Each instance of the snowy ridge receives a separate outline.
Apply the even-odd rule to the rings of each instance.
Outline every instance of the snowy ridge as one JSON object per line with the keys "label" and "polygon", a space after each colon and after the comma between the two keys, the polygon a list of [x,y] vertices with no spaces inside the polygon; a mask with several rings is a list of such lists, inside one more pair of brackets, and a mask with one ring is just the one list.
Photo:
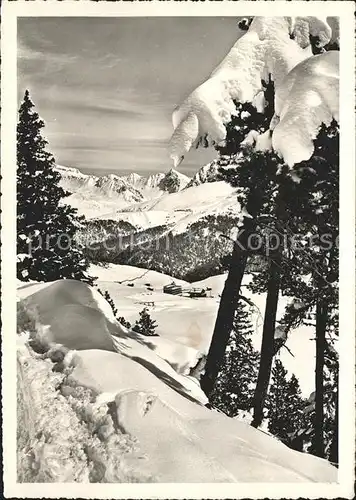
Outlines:
{"label": "snowy ridge", "polygon": [[[207,182],[184,189],[176,193],[165,194],[155,199],[106,212],[96,215],[94,233],[89,233],[89,238],[103,238],[99,251],[105,261],[125,264],[152,269],[191,281],[203,278],[223,271],[222,259],[231,251],[231,243],[220,236],[224,234],[234,237],[240,222],[240,206],[237,200],[235,189],[225,182],[218,182]],[[134,229],[126,236],[121,239],[119,225],[128,224]],[[88,235],[84,230],[84,236],[88,242]],[[108,252],[105,247],[113,248]],[[110,245],[104,245],[106,239]],[[116,222],[118,229],[114,228]],[[110,226],[106,225],[109,220]]]}
{"label": "snowy ridge", "polygon": [[[115,192],[120,194],[125,188],[139,191],[138,192],[152,188],[157,188],[160,184],[164,186],[164,180],[174,179],[178,181],[177,191],[183,188],[189,182],[190,178],[171,168],[167,173],[160,173],[149,175],[147,178],[136,173],[132,173],[125,176],[120,176],[116,174],[109,174],[101,176],[91,175],[82,173],[79,169],[72,167],[67,167],[58,165],[54,168],[62,175],[62,185],[69,189],[73,186],[76,188],[96,187],[100,189],[107,195],[113,195]],[[160,188],[164,191],[164,187]]]}
{"label": "snowy ridge", "polygon": [[185,189],[205,183],[214,182],[218,181],[218,162],[215,160],[199,169],[197,173],[193,177],[187,185]]}
{"label": "snowy ridge", "polygon": [[147,178],[136,173],[132,173],[121,178],[127,182],[127,183],[140,190],[147,188],[155,188],[159,185],[160,181],[164,178],[166,174],[162,173],[153,174],[147,177]]}
{"label": "snowy ridge", "polygon": [[105,219],[124,220],[134,225],[138,225],[143,229],[160,225],[166,225],[168,230],[176,234],[180,233],[186,229],[188,225],[208,215],[215,215],[230,214],[234,217],[238,217],[240,209],[236,199],[235,189],[224,182],[220,181],[189,186],[184,189],[176,193],[166,194],[158,198],[126,207],[122,210],[118,209],[110,213],[106,213],[99,218]]}
{"label": "snowy ridge", "polygon": [[[244,102],[249,101],[261,110],[263,109],[263,81],[267,81],[270,74],[274,82],[277,93],[283,85],[284,79],[293,68],[312,55],[310,44],[310,36],[317,37],[319,46],[323,46],[337,36],[338,24],[336,18],[296,17],[255,17],[246,33],[238,40],[225,58],[206,81],[191,93],[184,102],[173,111],[172,117],[174,130],[170,145],[170,155],[175,166],[179,165],[185,155],[198,140],[206,135],[211,141],[222,143],[226,137],[226,125],[236,111],[234,101]],[[311,106],[304,113],[305,121],[312,121],[313,125],[307,128],[308,134],[310,127],[314,133],[315,123],[321,124],[320,119],[325,118],[325,112],[320,113]],[[336,100],[337,90],[329,86],[329,93],[323,92],[318,95],[320,105],[327,108],[329,100]],[[289,143],[283,144],[276,138],[277,148],[283,156],[288,156]],[[310,144],[313,138],[309,134],[302,143],[304,154],[310,149]],[[281,119],[280,131],[290,124],[290,120],[286,118],[283,124]],[[273,126],[281,117],[277,115],[271,119]],[[295,103],[294,97],[289,95],[292,108]],[[291,165],[295,161],[292,154],[288,161]],[[280,112],[281,105],[277,105],[276,113]],[[303,98],[302,106],[309,104]],[[327,98],[328,102],[323,101]]]}
{"label": "snowy ridge", "polygon": [[[29,431],[29,435],[23,434],[19,442],[20,478],[28,481],[131,482],[135,481],[182,482],[331,482],[337,481],[337,470],[324,460],[291,450],[277,440],[242,422],[203,407],[204,397],[196,381],[178,374],[149,344],[140,342],[114,320],[109,306],[95,289],[70,279],[41,285],[33,295],[30,286],[19,289],[23,307],[37,307],[37,326],[29,335],[42,345],[42,355],[35,354],[26,340],[18,346],[19,380],[19,417]],[[114,329],[113,348],[105,347]],[[62,308],[71,308],[77,313],[69,317]],[[50,439],[44,440],[39,437],[45,432]],[[82,343],[84,336],[87,343],[84,348]]]}

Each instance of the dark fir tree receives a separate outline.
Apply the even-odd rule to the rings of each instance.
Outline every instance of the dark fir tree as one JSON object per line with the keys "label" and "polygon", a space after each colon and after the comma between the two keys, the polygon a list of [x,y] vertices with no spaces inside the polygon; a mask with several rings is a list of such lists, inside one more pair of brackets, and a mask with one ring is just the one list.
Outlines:
{"label": "dark fir tree", "polygon": [[41,132],[45,125],[43,121],[35,110],[27,89],[19,111],[19,121],[17,127],[17,252],[18,256],[17,275],[20,280],[52,281],[63,278],[69,278],[81,280],[92,283],[93,279],[86,273],[89,263],[82,253],[82,249],[74,243],[75,234],[83,222],[83,218],[77,216],[77,210],[63,203],[63,199],[70,194],[62,189],[59,184],[61,176],[55,169],[55,161],[53,156],[46,150],[47,142],[43,137]]}
{"label": "dark fir tree", "polygon": [[[323,402],[322,450],[323,456],[336,465],[337,465],[339,460],[338,453],[338,376],[339,370],[338,359],[338,355],[330,340],[328,340],[324,354]],[[314,391],[305,404],[301,427],[293,435],[294,442],[302,440],[304,447],[304,451],[313,454],[318,454],[318,448],[315,450],[315,422],[316,414],[315,410],[316,404],[316,395]]]}
{"label": "dark fir tree", "polygon": [[[294,167],[300,181],[291,186],[290,204],[294,205],[293,210],[294,216],[289,221],[290,230],[296,232],[297,228],[303,227],[304,234],[313,234],[313,241],[309,240],[306,249],[302,246],[294,251],[294,276],[302,272],[311,276],[308,285],[298,290],[298,279],[292,283],[287,276],[286,283],[292,296],[298,296],[306,305],[301,312],[310,312],[312,307],[315,315],[316,351],[315,380],[315,413],[313,419],[314,432],[312,450],[314,454],[324,457],[326,452],[325,431],[326,418],[330,418],[331,411],[326,414],[327,399],[325,389],[325,369],[326,365],[325,354],[328,342],[327,337],[329,332],[330,339],[338,335],[338,248],[337,241],[339,230],[339,135],[338,124],[334,121],[328,126],[322,125],[314,144],[314,154],[310,159]],[[297,215],[301,220],[298,225]],[[338,412],[334,411],[335,420]]]}
{"label": "dark fir tree", "polygon": [[[295,182],[287,168],[283,166],[278,180],[279,186],[279,194],[284,194],[284,205],[287,216],[284,220],[279,216],[269,222],[275,232],[287,237],[287,246],[280,255],[281,259],[280,271],[280,285],[282,292],[296,299],[286,310],[281,322],[287,336],[289,330],[305,322],[310,314],[314,314],[316,335],[315,398],[315,412],[313,420],[314,431],[313,436],[313,453],[323,457],[325,452],[324,417],[325,400],[324,393],[324,357],[326,342],[326,334],[329,328],[337,329],[338,289],[338,250],[337,246],[338,228],[338,178],[339,164],[338,125],[334,121],[328,126],[322,125],[314,144],[314,153],[311,158],[293,167],[294,176],[299,178],[299,182]],[[250,287],[253,292],[260,293],[268,290],[269,277],[268,273],[260,272],[255,274]],[[293,243],[295,235],[304,237],[297,244]]]}
{"label": "dark fir tree", "polygon": [[131,328],[131,323],[121,316],[119,317],[117,316],[118,310],[113,299],[112,298],[110,294],[107,290],[103,291],[102,290],[98,288],[98,292],[102,295],[109,304],[114,315],[116,319],[120,324],[129,329]]}
{"label": "dark fir tree", "polygon": [[257,230],[257,218],[268,198],[272,196],[274,187],[273,179],[276,174],[276,163],[268,161],[265,154],[248,147],[244,149],[244,156],[239,159],[238,168],[234,165],[230,167],[224,167],[224,178],[234,187],[238,187],[238,201],[244,209],[245,215],[229,261],[229,270],[222,293],[212,339],[209,350],[204,374],[201,379],[201,386],[208,397],[212,390],[222,362],[233,325],[234,316],[239,298],[241,285],[248,259],[251,255],[255,254],[260,250],[251,251],[252,247],[257,249],[258,241],[254,241]]}
{"label": "dark fir tree", "polygon": [[[206,365],[206,370],[201,379],[201,385],[206,394],[210,394],[221,365],[230,333],[237,304],[242,278],[245,271],[247,262],[253,253],[253,245],[251,239],[254,233],[262,233],[262,216],[269,216],[269,226],[284,237],[302,232],[305,226],[314,233],[316,228],[320,238],[325,232],[325,226],[322,222],[323,215],[312,222],[307,217],[309,208],[299,207],[299,198],[306,200],[317,200],[320,193],[316,192],[310,195],[308,177],[314,185],[313,191],[318,191],[318,180],[313,166],[304,161],[294,169],[295,176],[291,176],[289,168],[273,153],[261,153],[244,147],[244,141],[251,130],[268,133],[269,124],[273,114],[273,83],[264,81],[264,102],[261,113],[249,103],[235,103],[237,112],[227,127],[227,136],[224,146],[216,146],[220,154],[219,162],[221,178],[240,190],[240,202],[244,210],[240,232],[230,260],[229,270],[222,295]],[[266,312],[264,322],[260,369],[256,387],[253,425],[257,427],[262,422],[263,408],[268,387],[273,356],[276,354],[274,336],[278,298],[282,284],[282,277],[287,275],[294,264],[296,270],[302,256],[301,252],[293,256],[294,260],[290,266],[285,264],[288,260],[288,251],[277,247],[273,255],[269,255],[267,272],[263,280],[267,294]],[[308,265],[314,268],[312,287],[304,287],[321,293],[317,310],[317,354],[316,385],[320,388],[317,392],[317,416],[315,422],[322,420],[322,404],[321,377],[323,362],[322,356],[324,343],[323,334],[330,311],[323,296],[325,295],[325,279],[315,280],[320,271],[313,260],[313,255],[304,256],[302,270]],[[322,143],[325,138],[327,146],[333,150],[332,131],[326,138],[322,127],[312,160],[316,164],[325,164],[326,158]],[[325,201],[338,194],[337,183],[329,177],[329,185],[324,183]],[[300,283],[303,290],[303,274],[295,271],[293,276],[299,276],[295,287],[290,279],[286,281],[293,289]],[[258,158],[269,167],[266,171],[258,171],[258,163],[252,160]],[[312,214],[323,214],[323,203],[316,209]],[[294,178],[298,177],[306,177],[300,185]],[[310,310],[315,304],[317,294],[313,293],[314,302],[310,302]],[[257,166],[257,171],[247,169],[249,161],[251,166]],[[284,324],[286,331],[291,327],[288,319]],[[291,213],[293,217],[293,224],[288,224]],[[204,145],[208,142],[204,137],[200,142]],[[330,157],[333,162],[334,149]],[[308,313],[308,308],[304,308],[304,313]],[[316,433],[315,441],[320,441]],[[294,315],[294,322],[298,315]],[[331,189],[333,184],[336,190]],[[298,196],[293,197],[297,191]]]}
{"label": "dark fir tree", "polygon": [[253,333],[253,329],[246,306],[240,299],[234,318],[233,327],[225,353],[223,364],[217,378],[209,400],[212,405],[231,417],[235,417],[242,411],[249,411],[251,408],[258,368],[259,358],[258,352],[253,347],[251,337]]}
{"label": "dark fir tree", "polygon": [[[266,160],[275,168],[275,176],[270,178],[274,188],[271,196],[264,207],[264,211],[260,214],[259,223],[263,244],[263,255],[267,262],[265,289],[267,294],[262,336],[260,363],[254,398],[254,408],[252,424],[255,428],[262,424],[263,417],[263,411],[265,404],[271,372],[273,357],[277,354],[276,329],[276,320],[279,296],[281,286],[283,259],[285,235],[285,226],[290,216],[288,208],[288,192],[280,181],[280,173],[283,169],[283,162],[269,151],[265,152]],[[260,272],[264,275],[264,268]]]}
{"label": "dark fir tree", "polygon": [[117,321],[122,325],[128,329],[132,328],[131,327],[131,323],[123,317],[117,317]]}
{"label": "dark fir tree", "polygon": [[[226,137],[224,144],[216,147],[221,157],[234,157],[240,152],[241,145],[249,133],[253,130],[259,133],[263,133],[269,129],[269,125],[274,113],[274,85],[270,77],[268,82],[262,81],[263,93],[263,101],[258,109],[251,102],[234,102],[236,111],[231,120],[226,127]],[[223,158],[220,158],[220,164],[224,164]],[[224,177],[224,171],[221,169],[221,176]]]}
{"label": "dark fir tree", "polygon": [[299,382],[293,374],[289,380],[287,377],[287,371],[280,360],[276,359],[272,372],[271,383],[266,401],[266,417],[268,420],[268,430],[287,445],[302,451],[303,447],[303,439],[300,432],[304,430],[306,419],[304,411],[306,403],[302,397]]}
{"label": "dark fir tree", "polygon": [[136,322],[132,329],[136,332],[147,336],[158,336],[155,332],[157,325],[156,321],[151,318],[148,308],[145,308],[139,313],[140,317],[138,321],[137,319]]}
{"label": "dark fir tree", "polygon": [[324,355],[324,415],[325,415],[323,424],[324,428],[325,444],[324,454],[333,463],[338,464],[339,460],[338,453],[338,406],[339,400],[338,396],[339,392],[339,363],[338,354],[330,341],[326,343],[326,349]]}
{"label": "dark fir tree", "polygon": [[107,290],[103,291],[102,290],[98,288],[98,292],[102,295],[109,304],[115,317],[117,316],[118,310],[110,294]]}
{"label": "dark fir tree", "polygon": [[328,340],[325,344],[323,374],[323,412],[322,433],[318,432],[315,421],[318,417],[316,411],[316,394],[314,394],[312,409],[308,414],[310,425],[304,429],[309,444],[307,451],[313,454],[319,454],[319,442],[315,440],[315,435],[321,434],[322,438],[322,455],[337,465],[339,460],[338,453],[338,399],[339,385],[338,378],[339,368],[338,355],[330,338],[330,331],[328,327]]}

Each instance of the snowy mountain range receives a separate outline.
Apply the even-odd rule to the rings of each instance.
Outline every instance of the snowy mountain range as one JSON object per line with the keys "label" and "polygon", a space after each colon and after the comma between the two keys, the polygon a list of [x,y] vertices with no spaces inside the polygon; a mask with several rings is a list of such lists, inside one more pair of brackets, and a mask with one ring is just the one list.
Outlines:
{"label": "snowy mountain range", "polygon": [[90,202],[102,201],[104,206],[107,201],[116,203],[121,206],[133,203],[137,203],[169,193],[177,192],[183,189],[188,183],[191,180],[186,176],[173,169],[165,173],[159,173],[144,177],[136,173],[132,173],[126,176],[120,176],[116,174],[111,174],[100,176],[85,174],[76,168],[62,166],[58,165],[55,169],[62,175],[61,184],[63,188],[72,193],[69,199],[70,203],[76,205],[78,209],[82,208],[85,214],[86,209],[90,208]]}
{"label": "snowy mountain range", "polygon": [[[100,176],[85,174],[76,168],[57,165],[56,169],[61,175],[61,186],[72,194],[64,201],[78,209],[79,214],[84,215],[87,219],[126,220],[141,229],[145,229],[160,224],[176,222],[186,217],[187,213],[206,216],[212,213],[225,213],[227,209],[236,205],[235,197],[230,197],[234,191],[225,184],[218,181],[218,166],[216,160],[200,168],[191,179],[173,168],[165,173],[156,173],[145,177],[135,173],[124,176],[113,174]],[[215,182],[214,186],[197,189],[201,185]]]}

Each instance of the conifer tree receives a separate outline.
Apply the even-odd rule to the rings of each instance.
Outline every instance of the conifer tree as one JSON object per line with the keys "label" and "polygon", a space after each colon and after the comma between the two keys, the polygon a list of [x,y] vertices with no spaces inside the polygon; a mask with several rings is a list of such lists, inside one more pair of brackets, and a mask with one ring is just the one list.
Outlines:
{"label": "conifer tree", "polygon": [[19,121],[17,127],[17,252],[18,256],[17,275],[20,280],[52,281],[63,278],[69,278],[81,280],[92,283],[93,279],[86,273],[89,263],[82,253],[82,249],[75,244],[74,240],[76,231],[82,224],[84,218],[76,216],[77,210],[61,202],[70,194],[62,189],[59,184],[61,176],[55,169],[55,161],[53,156],[46,150],[47,142],[43,137],[41,132],[45,125],[43,121],[35,110],[27,89],[19,111]]}
{"label": "conifer tree", "polygon": [[[251,250],[245,247],[253,233],[261,232],[259,216],[268,214],[273,223],[271,228],[284,236],[317,228],[320,239],[325,232],[326,226],[321,223],[322,216],[311,222],[308,218],[308,211],[314,205],[306,202],[302,208],[298,206],[300,197],[305,200],[318,200],[318,180],[313,165],[306,162],[292,168],[294,175],[290,175],[290,169],[278,158],[273,158],[273,153],[261,154],[265,165],[269,163],[275,168],[270,178],[271,168],[265,172],[246,171],[248,180],[245,185],[243,178],[245,166],[248,162],[249,150],[243,149],[249,131],[251,137],[265,132],[263,139],[267,139],[267,131],[274,111],[273,106],[274,94],[273,85],[270,80],[265,86],[264,101],[258,108],[263,109],[261,113],[250,103],[235,103],[238,111],[227,127],[227,137],[224,145],[215,147],[220,153],[219,159],[221,178],[234,186],[244,190],[245,200],[240,196],[243,212],[241,230],[232,253],[228,274],[223,291],[207,360],[205,372],[201,379],[201,386],[208,396],[211,392],[222,361],[228,340],[238,299],[242,279]],[[259,426],[262,420],[264,400],[267,392],[272,361],[275,350],[274,333],[278,300],[282,279],[300,261],[302,253],[297,254],[290,266],[285,263],[290,257],[278,247],[273,255],[268,258],[269,268],[260,282],[264,282],[267,299],[261,354],[260,371],[256,388],[253,426]],[[291,280],[286,280],[291,291],[301,284],[301,290],[308,289],[316,300],[315,290],[319,291],[318,326],[318,348],[316,377],[318,386],[317,421],[322,421],[321,373],[323,346],[325,342],[323,338],[330,310],[324,297],[326,292],[323,283],[325,277],[318,281],[314,279],[320,272],[313,273],[314,284],[303,286],[303,274],[294,271],[293,275],[297,278],[295,286]],[[325,164],[328,154],[324,149],[325,127],[322,126],[311,162],[317,165]],[[338,183],[329,177],[329,186],[324,183],[325,202],[338,195]],[[288,318],[284,318],[286,332],[300,316],[294,312]],[[336,151],[330,134],[325,143],[331,150],[329,159],[334,159]],[[301,267],[303,271],[308,265],[314,267],[313,255],[308,255]],[[299,186],[300,177],[308,178],[314,184],[311,197],[308,182],[303,182]],[[319,204],[317,211],[311,210],[314,215],[324,213],[323,206]],[[270,205],[266,207],[263,197],[268,192]],[[310,302],[310,307],[303,310],[305,314],[316,304],[315,300]],[[292,230],[289,224],[290,213],[294,216]],[[314,49],[318,44],[318,40],[312,40]],[[251,150],[251,156],[258,155],[257,151]],[[200,141],[203,145],[208,142],[204,138]],[[249,166],[255,166],[252,159]],[[276,179],[276,165],[279,173]],[[265,192],[261,187],[268,186]],[[338,169],[338,160],[334,164]],[[298,197],[292,197],[299,191]],[[257,175],[265,176],[264,180]]]}
{"label": "conifer tree", "polygon": [[152,319],[149,313],[149,311],[147,307],[146,307],[139,313],[140,317],[138,321],[137,319],[136,322],[133,328],[132,328],[134,331],[143,335],[150,336],[158,336],[155,332],[157,325],[156,321]]}
{"label": "conifer tree", "polygon": [[293,217],[289,219],[290,229],[296,232],[298,227],[302,226],[305,234],[311,234],[314,239],[309,241],[306,249],[301,247],[294,251],[294,268],[299,270],[293,272],[294,276],[303,272],[311,277],[307,286],[301,288],[297,287],[298,281],[290,282],[290,276],[285,279],[292,296],[301,298],[308,306],[302,309],[301,314],[308,312],[313,308],[315,313],[316,351],[315,382],[315,412],[313,418],[313,453],[321,457],[325,456],[325,419],[330,417],[326,414],[325,374],[325,354],[327,347],[327,333],[333,328],[333,336],[337,336],[338,328],[338,247],[337,242],[339,230],[339,135],[338,124],[334,121],[328,126],[322,125],[314,144],[315,150],[313,155],[310,159],[295,166],[295,171],[300,180],[291,187],[290,204],[293,204]]}
{"label": "conifer tree", "polygon": [[[313,442],[313,453],[323,457],[325,451],[324,430],[324,409],[325,405],[324,388],[324,356],[326,345],[326,333],[330,327],[337,328],[338,290],[338,250],[337,246],[338,228],[338,181],[339,161],[338,124],[334,121],[328,126],[322,125],[314,144],[315,151],[311,158],[293,167],[295,179],[291,178],[289,171],[286,166],[282,166],[278,181],[280,194],[284,193],[284,202],[287,219],[283,220],[280,216],[270,222],[274,231],[282,236],[285,234],[289,239],[289,247],[283,250],[280,268],[280,284],[282,292],[300,301],[301,306],[296,308],[293,302],[286,310],[281,322],[287,336],[289,330],[298,326],[306,321],[307,316],[314,312],[316,317],[316,356],[315,379],[316,386]],[[262,271],[255,275],[250,287],[253,292],[260,293],[268,290],[268,274]],[[294,241],[295,236],[304,238]]]}
{"label": "conifer tree", "polygon": [[132,328],[131,327],[131,323],[123,317],[117,317],[117,321],[122,325],[128,329]]}
{"label": "conifer tree", "polygon": [[114,315],[116,319],[120,324],[129,329],[131,328],[131,323],[121,316],[119,317],[117,316],[118,310],[113,299],[112,298],[110,294],[107,290],[103,291],[102,290],[98,288],[98,292],[102,295],[109,304]]}
{"label": "conifer tree", "polygon": [[253,347],[251,337],[253,333],[253,328],[246,307],[240,299],[235,315],[233,327],[225,353],[223,364],[216,380],[214,388],[210,396],[209,400],[212,405],[231,417],[238,415],[242,411],[249,411],[251,407],[257,375],[259,357],[257,352]]}
{"label": "conifer tree", "polygon": [[337,351],[334,348],[330,339],[330,330],[328,326],[328,335],[329,339],[325,344],[323,374],[323,389],[322,393],[323,397],[323,416],[321,433],[315,424],[319,424],[318,414],[316,413],[317,405],[316,391],[314,394],[312,405],[312,409],[308,414],[308,423],[305,427],[304,433],[306,434],[309,444],[307,451],[313,454],[321,454],[332,462],[337,464],[339,460],[338,453],[338,405],[339,379],[338,374],[339,370],[338,357]]}
{"label": "conifer tree", "polygon": [[102,290],[98,288],[98,292],[102,295],[109,304],[113,313],[113,314],[116,318],[118,311],[118,309],[117,309],[113,299],[112,298],[108,290],[102,291]]}
{"label": "conifer tree", "polygon": [[306,404],[305,400],[302,398],[299,383],[294,373],[288,381],[287,372],[280,360],[276,359],[272,372],[271,383],[266,402],[266,417],[268,420],[268,430],[289,446],[298,448],[302,451],[302,442],[297,443],[298,432],[304,429],[305,425],[305,419],[304,408]]}
{"label": "conifer tree", "polygon": [[337,352],[330,341],[326,344],[326,350],[324,354],[324,359],[325,363],[324,368],[324,406],[325,418],[323,424],[324,424],[325,442],[325,456],[333,463],[338,464],[339,460],[338,451],[338,426],[339,420],[338,416],[339,390],[339,361]]}

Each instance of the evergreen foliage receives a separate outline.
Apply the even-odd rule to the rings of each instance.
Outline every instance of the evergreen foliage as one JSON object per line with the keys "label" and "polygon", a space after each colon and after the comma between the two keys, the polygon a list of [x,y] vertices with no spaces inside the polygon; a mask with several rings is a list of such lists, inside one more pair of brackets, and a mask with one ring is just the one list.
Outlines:
{"label": "evergreen foliage", "polygon": [[[329,340],[325,345],[324,360],[324,386],[323,397],[324,415],[322,427],[323,444],[323,455],[333,463],[338,464],[339,459],[338,454],[338,401],[339,383],[338,378],[339,368],[338,355]],[[311,399],[311,403],[307,408],[304,424],[300,431],[306,446],[306,450],[310,453],[315,454],[317,450],[315,450],[315,392]]]}
{"label": "evergreen foliage", "polygon": [[115,317],[117,316],[118,310],[110,294],[107,290],[103,291],[102,290],[98,288],[98,292],[102,295],[109,304]]}
{"label": "evergreen foliage", "polygon": [[299,383],[294,374],[288,380],[287,375],[287,371],[280,360],[276,359],[272,372],[271,384],[266,401],[266,417],[268,420],[268,430],[280,439],[287,445],[302,450],[303,440],[297,438],[301,435],[301,430],[306,427],[306,417],[304,410],[306,403],[302,397]]}
{"label": "evergreen foliage", "polygon": [[131,329],[131,325],[132,326],[130,322],[125,319],[124,317],[120,316],[121,317],[117,317],[118,322],[122,325],[128,329]]}
{"label": "evergreen foliage", "polygon": [[227,132],[224,145],[216,147],[221,156],[235,156],[243,146],[242,144],[249,132],[253,130],[262,133],[268,130],[271,119],[274,113],[274,85],[270,77],[268,82],[262,81],[264,95],[262,104],[265,108],[261,111],[257,110],[253,104],[248,102],[243,103],[235,101],[236,111],[236,115],[233,115],[231,120],[226,127]]}
{"label": "evergreen foliage", "polygon": [[156,321],[152,319],[149,313],[149,311],[147,307],[146,307],[139,313],[140,317],[138,321],[137,319],[136,322],[132,329],[134,331],[143,335],[150,336],[159,336],[155,332],[157,325]]}
{"label": "evergreen foliage", "polygon": [[[289,331],[303,323],[307,324],[311,314],[315,314],[315,310],[323,312],[316,315],[319,320],[317,331],[317,396],[316,401],[317,415],[305,425],[315,442],[308,449],[322,457],[326,451],[328,456],[336,455],[337,446],[333,445],[337,436],[337,413],[335,409],[337,400],[337,377],[333,376],[334,389],[330,392],[320,380],[326,376],[324,355],[325,333],[333,328],[331,336],[335,338],[338,302],[338,242],[339,144],[338,124],[334,121],[328,126],[323,124],[314,143],[314,153],[311,158],[293,167],[293,172],[271,151],[258,152],[243,144],[242,137],[248,130],[238,125],[235,129],[233,125],[247,116],[242,114],[231,121],[225,146],[221,149],[219,177],[238,189],[238,201],[253,219],[255,239],[261,238],[262,243],[256,247],[252,238],[247,253],[248,259],[257,252],[262,260],[271,263],[267,266],[261,266],[255,274],[249,288],[255,293],[270,292],[272,266],[274,270],[274,295],[278,298],[279,290],[295,299],[288,307],[279,325],[284,331],[284,341],[277,345],[273,338],[273,329],[270,325],[269,343],[274,345],[269,357],[274,356],[285,342]],[[265,359],[260,368],[264,368],[262,392],[267,391],[269,377]],[[280,242],[271,253],[267,245],[277,236]],[[239,266],[238,260],[246,258],[241,252],[232,259],[230,265]],[[266,314],[275,315],[275,306],[269,313],[266,307]],[[296,439],[296,430],[291,435],[290,439]],[[315,432],[318,428],[323,430],[321,435]],[[263,396],[261,392],[259,404],[263,403]],[[263,122],[260,123],[260,132],[263,132]],[[300,422],[299,434],[304,431]],[[242,229],[246,229],[246,215]]]}
{"label": "evergreen foliage", "polygon": [[257,352],[253,347],[251,337],[253,333],[253,329],[246,306],[240,300],[235,315],[232,332],[225,353],[225,358],[209,400],[212,405],[231,417],[235,417],[242,411],[249,411],[252,405],[252,401],[257,374],[259,357]]}
{"label": "evergreen foliage", "polygon": [[[323,124],[314,143],[315,153],[310,159],[293,166],[293,178],[287,166],[283,165],[276,180],[280,186],[278,196],[283,199],[278,203],[283,205],[287,216],[284,221],[274,215],[275,196],[272,196],[264,207],[264,216],[262,221],[270,232],[282,238],[286,236],[284,241],[283,264],[281,268],[281,286],[283,293],[300,300],[309,305],[295,310],[291,306],[286,312],[284,322],[296,326],[314,309],[317,296],[321,293],[333,304],[332,309],[336,309],[338,300],[338,251],[337,246],[339,209],[339,137],[338,124],[334,121],[327,127]],[[255,293],[266,292],[267,274],[261,272],[255,275],[249,288]],[[313,280],[306,283],[305,276],[313,276]],[[336,313],[332,312],[330,318]]]}
{"label": "evergreen foliage", "polygon": [[63,278],[71,278],[85,281],[91,284],[94,280],[86,272],[90,262],[84,257],[81,246],[74,244],[75,235],[78,229],[82,226],[84,218],[77,215],[77,210],[61,202],[70,194],[61,188],[59,184],[61,176],[55,169],[55,158],[45,149],[48,143],[43,137],[41,132],[45,125],[43,121],[35,110],[27,89],[19,111],[19,120],[17,128],[17,277],[21,280],[52,281]]}
{"label": "evergreen foliage", "polygon": [[131,323],[121,316],[119,317],[117,316],[118,310],[113,299],[112,298],[110,294],[107,290],[103,291],[102,290],[98,288],[98,292],[102,295],[109,304],[115,317],[117,321],[125,327],[129,329],[131,328]]}
{"label": "evergreen foliage", "polygon": [[[204,373],[201,379],[201,386],[204,392],[209,396],[213,389],[223,358],[233,324],[234,315],[237,305],[241,283],[253,248],[258,252],[260,247],[259,242],[253,241],[256,237],[257,219],[264,206],[273,195],[275,188],[275,178],[278,171],[277,165],[280,161],[276,154],[270,153],[275,160],[271,163],[264,152],[258,151],[243,142],[250,128],[259,132],[264,132],[268,130],[270,119],[273,114],[273,84],[270,80],[265,86],[264,97],[264,112],[260,113],[249,103],[240,104],[235,102],[238,110],[237,116],[233,117],[228,127],[225,145],[216,147],[222,156],[219,161],[219,178],[238,188],[238,199],[243,211],[241,230],[232,251],[228,275],[221,297],[218,313]],[[249,124],[245,127],[245,120],[251,117]]]}

